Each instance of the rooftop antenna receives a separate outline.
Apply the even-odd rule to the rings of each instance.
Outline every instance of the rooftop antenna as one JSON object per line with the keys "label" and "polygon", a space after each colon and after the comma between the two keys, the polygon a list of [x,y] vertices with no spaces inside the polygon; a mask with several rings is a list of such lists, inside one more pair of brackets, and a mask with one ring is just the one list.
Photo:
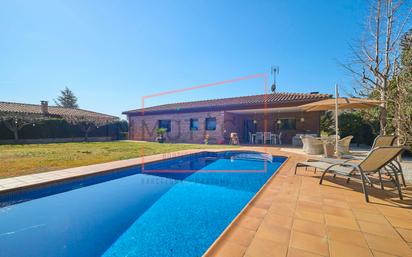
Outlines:
{"label": "rooftop antenna", "polygon": [[276,91],[277,86],[276,81],[276,75],[280,74],[279,73],[279,66],[273,66],[272,64],[271,69],[271,73],[273,76],[274,80],[272,85],[271,88],[272,93],[275,93]]}

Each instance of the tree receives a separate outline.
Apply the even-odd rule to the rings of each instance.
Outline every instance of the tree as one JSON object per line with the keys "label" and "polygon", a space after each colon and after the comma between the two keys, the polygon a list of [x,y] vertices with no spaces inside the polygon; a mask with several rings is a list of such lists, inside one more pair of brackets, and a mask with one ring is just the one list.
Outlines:
{"label": "tree", "polygon": [[335,126],[334,119],[332,113],[333,112],[327,111],[325,114],[321,116],[320,121],[320,127],[321,133],[324,133],[328,135],[331,135],[335,133]]}
{"label": "tree", "polygon": [[391,101],[389,91],[389,82],[393,79],[395,72],[396,57],[399,46],[400,39],[408,22],[411,15],[412,9],[405,5],[402,0],[373,0],[371,3],[371,9],[367,24],[367,28],[361,40],[359,50],[352,47],[354,58],[353,62],[343,66],[354,75],[361,88],[355,88],[355,92],[360,95],[382,100],[378,113],[380,126],[380,134],[387,134],[388,103]]}
{"label": "tree", "polygon": [[41,115],[30,114],[22,113],[16,113],[0,112],[0,121],[4,122],[5,126],[12,132],[14,136],[14,140],[17,142],[19,140],[19,136],[18,133],[24,126],[34,124],[44,119],[45,118]]}
{"label": "tree", "polygon": [[63,119],[70,124],[77,126],[84,132],[85,138],[84,136],[85,141],[88,141],[88,136],[90,132],[99,127],[107,125],[115,122],[119,120],[118,119],[114,117],[107,117],[95,115],[85,116],[66,115],[62,117],[64,118]]}
{"label": "tree", "polygon": [[79,108],[77,101],[78,100],[77,98],[71,90],[67,87],[65,87],[65,89],[60,91],[61,96],[58,96],[57,100],[54,100],[55,104],[58,106],[68,108]]}
{"label": "tree", "polygon": [[[401,44],[401,53],[396,63],[395,71],[395,75],[390,84],[390,90],[389,92],[392,99],[397,100],[391,102],[389,106],[393,119],[393,129],[398,137],[398,144],[403,145],[408,144],[408,140],[412,140],[412,29],[402,37]],[[412,144],[410,141],[409,144]]]}

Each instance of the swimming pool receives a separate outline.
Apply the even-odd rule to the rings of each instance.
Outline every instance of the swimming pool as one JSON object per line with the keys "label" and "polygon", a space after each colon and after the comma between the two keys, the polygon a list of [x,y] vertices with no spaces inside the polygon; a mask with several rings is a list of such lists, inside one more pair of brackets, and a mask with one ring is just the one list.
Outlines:
{"label": "swimming pool", "polygon": [[170,159],[158,162],[107,173],[48,185],[32,189],[0,195],[0,256],[123,256],[201,256],[239,213],[268,179],[273,175],[286,158],[270,156],[254,152],[228,151],[226,152],[204,152]]}

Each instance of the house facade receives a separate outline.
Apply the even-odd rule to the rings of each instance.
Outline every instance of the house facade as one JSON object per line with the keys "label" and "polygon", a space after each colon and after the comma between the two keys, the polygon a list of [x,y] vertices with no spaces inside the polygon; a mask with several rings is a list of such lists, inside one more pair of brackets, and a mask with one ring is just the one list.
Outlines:
{"label": "house facade", "polygon": [[258,132],[270,132],[280,134],[282,143],[291,143],[292,137],[299,133],[320,134],[320,118],[323,112],[304,112],[299,106],[312,102],[323,100],[332,97],[328,94],[310,93],[272,93],[259,95],[177,103],[162,105],[123,112],[129,119],[129,140],[155,141],[157,128],[166,128],[166,142],[189,143],[203,143],[206,135],[211,143],[223,144],[229,142],[231,132],[237,133],[241,143],[249,143],[251,134]]}

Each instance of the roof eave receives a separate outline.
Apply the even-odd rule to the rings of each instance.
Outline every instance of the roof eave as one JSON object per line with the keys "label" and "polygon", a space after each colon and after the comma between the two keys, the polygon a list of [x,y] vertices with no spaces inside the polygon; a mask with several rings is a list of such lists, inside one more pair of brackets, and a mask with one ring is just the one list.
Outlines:
{"label": "roof eave", "polygon": [[332,97],[331,95],[328,97],[317,99],[309,99],[297,101],[288,101],[276,103],[268,103],[265,108],[265,103],[251,104],[238,104],[223,106],[214,106],[200,107],[196,107],[177,109],[153,110],[134,110],[122,112],[122,114],[130,116],[156,115],[174,113],[178,112],[185,113],[195,112],[210,111],[226,111],[240,109],[268,108],[285,107],[292,107],[299,106],[303,104],[314,102],[326,99]]}

